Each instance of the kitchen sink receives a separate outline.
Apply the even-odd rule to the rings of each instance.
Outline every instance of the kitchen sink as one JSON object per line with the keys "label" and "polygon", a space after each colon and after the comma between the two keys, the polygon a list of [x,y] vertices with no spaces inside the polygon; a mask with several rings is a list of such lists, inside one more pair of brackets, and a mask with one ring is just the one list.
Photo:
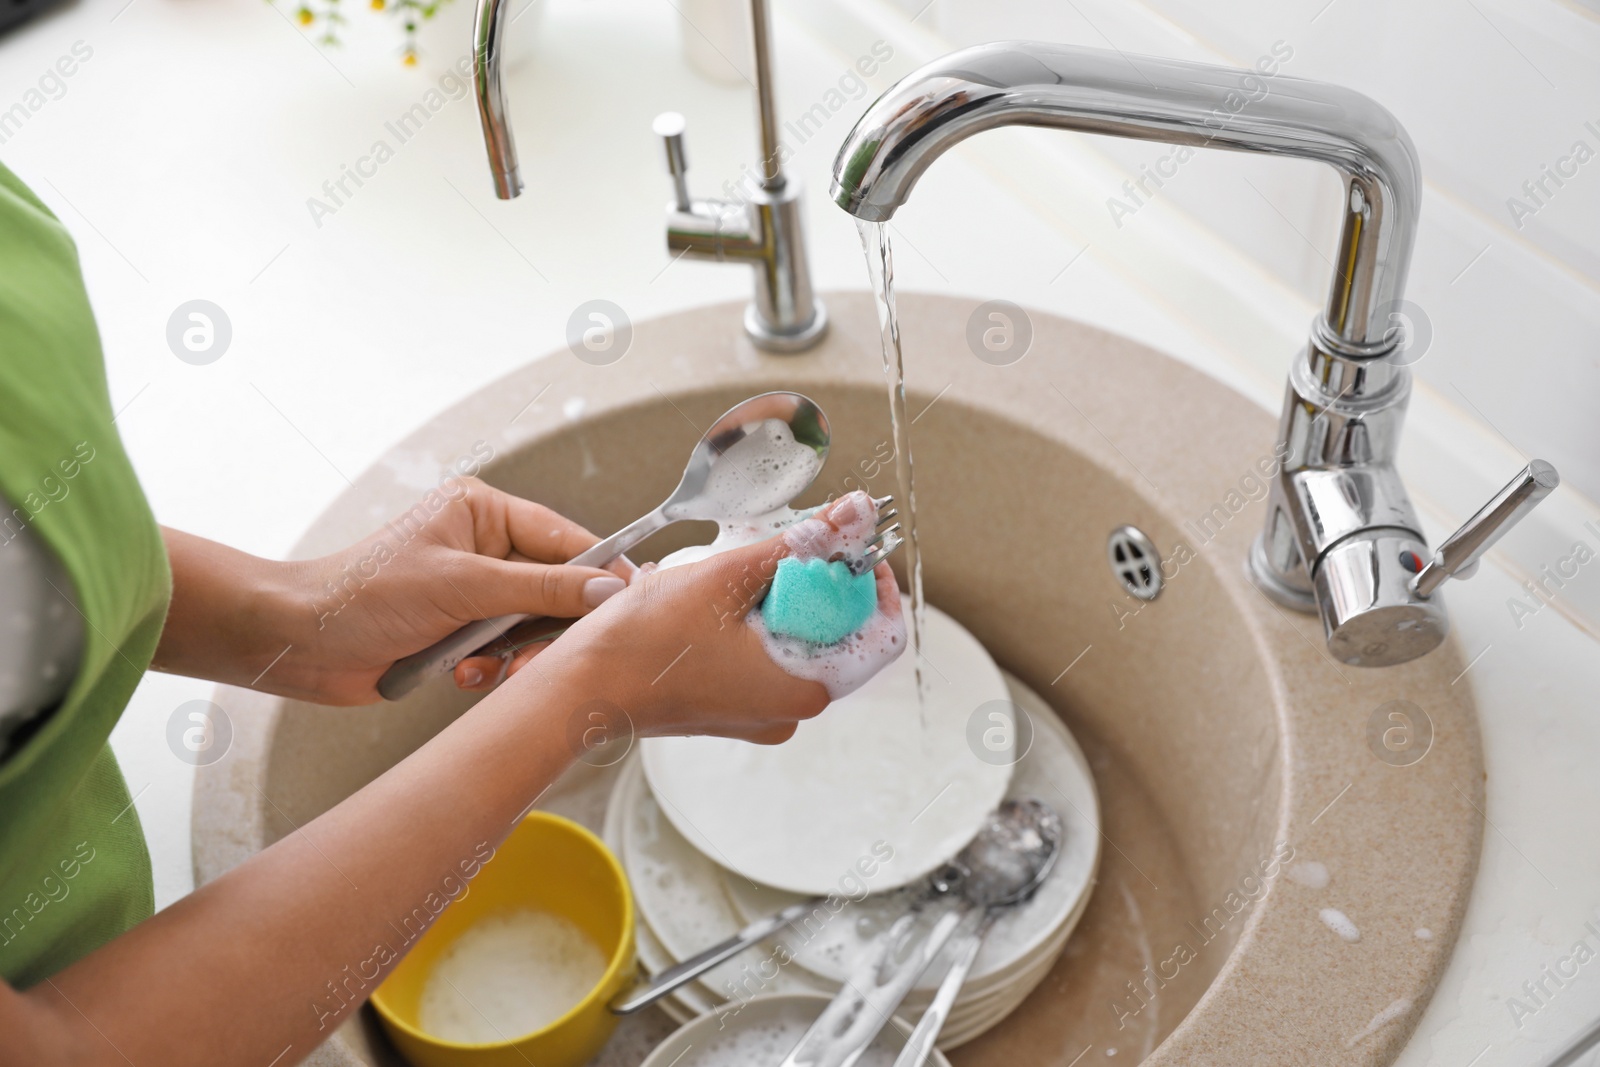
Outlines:
{"label": "kitchen sink", "polygon": [[[1392,1062],[1411,1033],[1450,955],[1481,852],[1484,771],[1476,715],[1455,642],[1404,666],[1360,669],[1331,658],[1318,619],[1281,608],[1252,586],[1244,568],[1275,462],[1273,417],[1217,382],[1136,342],[1036,311],[1030,351],[1007,367],[978,359],[966,340],[977,300],[903,293],[899,296],[928,600],[971,629],[1002,665],[1044,696],[1080,741],[1097,779],[1104,833],[1098,882],[1087,912],[1053,971],[1012,1017],[950,1055],[957,1067],[1096,1062],[1201,1065]],[[602,366],[560,348],[440,414],[367,471],[309,530],[295,554],[312,557],[346,545],[404,510],[481,441],[494,451],[481,476],[607,534],[655,505],[673,485],[700,430],[734,401],[771,388],[805,391],[828,412],[834,435],[829,461],[804,503],[857,488],[894,492],[892,448],[877,319],[868,293],[829,294],[832,327],[824,344],[800,356],[758,353],[741,334],[742,304],[720,304],[637,323],[624,357]],[[395,705],[335,710],[224,687],[216,697],[235,723],[232,751],[198,773],[194,810],[196,881],[206,882],[329,808],[424,742],[473,701],[441,679]],[[598,827],[614,769],[576,765],[542,803]],[[339,1065],[399,1063],[369,1018],[354,1018],[307,1062]],[[633,1065],[672,1025],[652,1012],[626,1021],[600,1062]],[[632,556],[640,562],[710,535],[687,524],[656,535]],[[1146,552],[1128,567],[1129,543]]]}

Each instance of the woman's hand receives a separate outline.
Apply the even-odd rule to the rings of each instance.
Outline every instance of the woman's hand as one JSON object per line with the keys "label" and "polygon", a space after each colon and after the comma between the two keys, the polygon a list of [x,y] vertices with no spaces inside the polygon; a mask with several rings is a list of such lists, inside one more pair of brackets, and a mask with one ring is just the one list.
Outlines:
{"label": "woman's hand", "polygon": [[[376,682],[392,664],[475,620],[512,613],[581,619],[559,640],[524,647],[509,663],[488,656],[465,660],[455,670],[462,688],[487,689],[521,670],[529,686],[547,671],[569,676],[584,701],[600,700],[624,711],[640,734],[714,733],[772,743],[788,738],[799,720],[818,714],[829,701],[823,685],[787,674],[771,658],[746,617],[761,601],[788,546],[778,537],[694,564],[644,575],[624,559],[603,570],[563,565],[597,537],[552,510],[466,478],[459,492],[426,521],[398,518],[374,535],[337,554],[305,562],[273,563],[174,530],[165,531],[174,573],[174,598],[155,663],[158,668],[335,706],[377,702]],[[892,573],[882,564],[877,571],[880,610],[898,623],[901,603]],[[816,514],[822,521],[862,503],[852,493]]]}
{"label": "woman's hand", "polygon": [[430,645],[471,621],[507,614],[535,614],[573,618],[584,615],[625,588],[637,569],[623,558],[604,570],[562,565],[599,538],[550,509],[468,478],[455,481],[437,511],[420,507],[390,522],[381,531],[337,554],[304,562],[272,563],[175,531],[165,531],[174,573],[174,598],[155,663],[159,669],[238,684],[325,704],[365,704],[378,701],[377,681],[394,661]]}
{"label": "woman's hand", "polygon": [[[510,668],[517,676],[505,685],[523,690],[533,701],[555,679],[576,678],[572,689],[605,710],[621,709],[637,735],[712,734],[771,744],[789,739],[800,721],[819,714],[831,700],[824,685],[786,673],[769,655],[758,632],[745,619],[762,601],[780,560],[792,551],[780,536],[698,562],[665,570],[653,570],[648,563],[628,589],[572,626],[558,641],[524,651]],[[895,579],[886,563],[875,570],[880,610],[898,625],[901,617],[901,601]],[[832,525],[842,510],[862,506],[854,493],[832,503],[815,516]]]}

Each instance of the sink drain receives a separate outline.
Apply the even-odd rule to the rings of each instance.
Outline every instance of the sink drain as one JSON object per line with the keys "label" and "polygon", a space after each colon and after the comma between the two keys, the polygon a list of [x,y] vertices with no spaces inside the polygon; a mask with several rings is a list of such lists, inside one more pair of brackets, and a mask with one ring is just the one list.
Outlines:
{"label": "sink drain", "polygon": [[1107,543],[1107,558],[1113,574],[1128,593],[1141,600],[1152,601],[1158,596],[1162,587],[1159,553],[1150,538],[1141,530],[1131,525],[1122,525],[1112,532]]}

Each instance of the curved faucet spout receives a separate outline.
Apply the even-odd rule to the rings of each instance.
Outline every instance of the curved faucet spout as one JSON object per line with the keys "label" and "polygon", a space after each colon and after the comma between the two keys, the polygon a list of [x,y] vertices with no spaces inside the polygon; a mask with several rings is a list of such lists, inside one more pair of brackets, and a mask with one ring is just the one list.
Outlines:
{"label": "curved faucet spout", "polygon": [[1023,125],[1316,160],[1335,167],[1345,179],[1342,231],[1330,293],[1301,357],[1291,364],[1264,530],[1253,546],[1247,566],[1258,587],[1280,605],[1321,613],[1329,649],[1343,662],[1364,666],[1389,666],[1422,656],[1445,640],[1449,621],[1430,591],[1449,574],[1468,575],[1478,558],[1460,546],[1490,543],[1559,480],[1548,464],[1533,464],[1433,556],[1394,463],[1410,387],[1409,371],[1395,354],[1402,335],[1390,325],[1402,297],[1417,227],[1421,181],[1415,148],[1395,117],[1366,96],[1344,88],[1292,77],[1053,44],[1016,42],[982,45],[951,53],[911,73],[874,102],[849,134],[835,159],[831,197],[861,220],[884,222],[906,201],[919,176],[946,150],[975,133],[1000,126]]}
{"label": "curved faucet spout", "polygon": [[831,196],[846,211],[868,221],[886,221],[905,202],[918,178],[940,154],[976,132],[1007,125],[1041,126],[1128,138],[1318,160],[1336,168],[1345,178],[1344,218],[1335,274],[1316,340],[1334,355],[1365,361],[1390,351],[1396,342],[1390,316],[1403,292],[1417,226],[1421,179],[1415,148],[1395,117],[1368,97],[1341,87],[1288,76],[1053,44],[1010,42],[976,46],[951,53],[908,75],[877,100],[850,132],[835,161]]}
{"label": "curved faucet spout", "polygon": [[[657,132],[666,138],[667,160],[676,195],[668,213],[668,249],[676,255],[743,261],[754,268],[757,292],[745,316],[745,331],[757,348],[777,352],[799,352],[814,346],[825,335],[828,320],[824,306],[812,291],[801,217],[800,185],[785,178],[773,87],[768,0],[751,0],[754,70],[762,159],[758,188],[741,194],[735,202],[693,200],[687,191],[683,116],[671,112],[658,117]],[[505,0],[476,0],[474,23],[474,88],[496,194],[501,199],[517,198],[523,188],[501,79],[502,39],[507,19]]]}
{"label": "curved faucet spout", "polygon": [[474,24],[474,87],[496,194],[501,199],[512,199],[522,191],[517,154],[509,124],[500,71],[501,43],[505,19],[503,0],[477,0]]}

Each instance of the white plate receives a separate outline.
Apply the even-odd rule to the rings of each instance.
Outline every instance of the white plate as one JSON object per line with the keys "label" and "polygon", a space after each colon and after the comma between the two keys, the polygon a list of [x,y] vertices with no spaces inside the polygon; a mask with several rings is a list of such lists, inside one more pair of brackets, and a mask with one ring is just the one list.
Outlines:
{"label": "white plate", "polygon": [[[646,784],[638,761],[629,759],[618,784],[622,860],[643,919],[674,962],[685,959],[728,937],[745,924],[723,891],[720,868],[693,848],[663,815]],[[751,947],[701,976],[696,982],[718,1003],[736,997],[747,998],[761,993],[817,992],[823,987],[801,967],[774,967],[770,960],[774,950],[771,942]]]}
{"label": "white plate", "polygon": [[[1069,731],[1043,699],[1011,675],[1003,675],[1011,696],[1032,724],[1032,743],[1019,762],[1006,794],[1010,798],[1037,797],[1061,814],[1065,831],[1061,854],[1035,897],[1000,918],[986,938],[963,993],[963,999],[1004,988],[1014,973],[1032,964],[1034,955],[1054,941],[1063,941],[1092,888],[1101,842],[1098,802],[1087,762]],[[884,929],[903,913],[916,886],[886,894],[876,894],[841,911],[836,919],[809,934],[793,929],[778,936],[802,967],[836,984],[842,980],[874,942],[858,932],[857,921],[865,921],[870,930]],[[734,924],[772,913],[802,897],[752,883],[724,869],[721,879],[737,912]],[[947,952],[933,963],[916,988],[934,988],[950,962]]]}
{"label": "white plate", "polygon": [[[657,973],[733,933],[745,922],[723,897],[723,870],[704,860],[659,814],[637,761],[631,757],[622,766],[606,816],[606,837],[627,868],[641,919],[637,926],[640,959],[649,973]],[[769,962],[764,965],[765,982],[752,977],[763,973],[763,963],[773,958],[773,941],[752,948],[673,993],[660,1002],[676,1020],[698,1013],[737,998],[781,992],[836,992],[840,983],[821,978],[792,962],[775,971]],[[639,847],[630,844],[629,826],[653,821],[664,837],[676,837],[667,865],[684,884],[664,893],[654,877],[636,877],[634,869],[651,866],[638,861]],[[988,991],[965,991],[952,1012],[949,1026],[989,1025],[1010,1008],[1011,988]],[[904,1014],[918,1016],[931,1000],[931,988],[914,991],[900,1008]],[[670,952],[658,935],[658,928],[667,930],[679,952]],[[743,984],[737,991],[729,991],[728,980]],[[1043,977],[1042,970],[1029,986]]]}
{"label": "white plate", "polygon": [[[680,1024],[716,1006],[721,1001],[695,983],[688,983],[656,1003],[670,1017]],[[626,764],[614,784],[603,819],[602,840],[620,860],[623,855],[622,827],[626,810],[622,797],[626,790],[628,777]],[[635,926],[636,955],[646,974],[657,974],[676,964],[642,916]],[[643,778],[636,759],[631,759],[635,778],[642,785]],[[635,891],[635,904],[639,896]]]}
{"label": "white plate", "polygon": [[[1013,770],[1008,762],[977,759],[967,737],[972,722],[986,723],[983,705],[1005,700],[1008,691],[997,666],[976,639],[949,616],[930,606],[923,641],[924,702],[919,708],[914,681],[916,661],[907,653],[860,689],[801,725],[791,741],[775,747],[709,737],[650,738],[640,744],[649,785],[673,825],[698,851],[755,882],[807,895],[825,895],[855,876],[858,862],[873,868],[870,888],[879,892],[909,884],[936,868],[968,842],[1004,795]],[[893,850],[892,858],[878,862],[885,845]]]}
{"label": "white plate", "polygon": [[[707,1067],[711,1064],[745,1067],[779,1063],[792,1050],[829,1001],[827,997],[817,994],[790,994],[754,998],[742,1005],[704,1014],[673,1033],[648,1056],[641,1067]],[[857,1062],[858,1067],[891,1067],[911,1028],[898,1017],[890,1023]],[[926,1062],[932,1067],[950,1067],[947,1059],[935,1049]],[[723,1053],[713,1059],[712,1054],[721,1044]]]}

